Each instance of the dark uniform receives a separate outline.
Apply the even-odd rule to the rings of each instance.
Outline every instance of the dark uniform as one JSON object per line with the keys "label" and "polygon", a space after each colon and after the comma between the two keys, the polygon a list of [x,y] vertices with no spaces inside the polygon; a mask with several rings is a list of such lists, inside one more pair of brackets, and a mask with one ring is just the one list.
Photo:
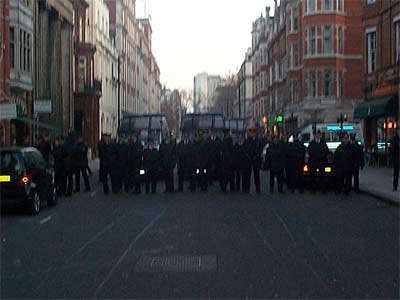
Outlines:
{"label": "dark uniform", "polygon": [[52,153],[52,148],[50,143],[47,137],[44,139],[42,139],[42,140],[37,147],[37,148],[41,153],[46,162],[46,164],[48,164],[50,160],[50,157]]}
{"label": "dark uniform", "polygon": [[84,180],[85,186],[85,190],[88,191],[90,190],[90,186],[86,169],[88,164],[87,155],[88,146],[82,141],[78,141],[74,149],[73,159],[75,164],[75,192],[79,192],[80,190],[80,175],[81,173]]}
{"label": "dark uniform", "polygon": [[129,164],[128,162],[130,173],[130,185],[132,189],[133,187],[136,194],[140,194],[141,192],[140,174],[140,170],[142,166],[143,147],[139,140],[134,141],[132,139],[129,145]]}
{"label": "dark uniform", "polygon": [[391,152],[393,164],[393,190],[397,192],[399,180],[399,174],[400,160],[399,156],[400,148],[399,142],[400,144],[399,137],[399,136],[396,132],[396,134],[391,141]]}
{"label": "dark uniform", "polygon": [[344,187],[346,194],[350,193],[351,189],[352,176],[353,170],[353,148],[351,144],[342,142],[336,150],[334,154],[334,158],[335,172],[337,180],[337,192],[341,192]]}
{"label": "dark uniform", "polygon": [[207,138],[206,143],[208,155],[207,171],[208,177],[208,182],[211,186],[212,185],[214,181],[219,181],[220,179],[221,157],[221,147],[222,143],[219,137],[218,137],[214,135]]}
{"label": "dark uniform", "polygon": [[357,193],[361,192],[360,191],[359,186],[359,174],[360,168],[363,169],[365,164],[363,148],[355,139],[352,139],[351,143],[353,152],[353,169],[352,176],[354,179],[354,188]]}
{"label": "dark uniform", "polygon": [[165,140],[161,143],[160,148],[160,159],[163,172],[165,180],[165,185],[166,189],[165,192],[169,193],[174,192],[174,176],[173,172],[176,164],[176,144],[173,140],[168,141],[168,142]]}
{"label": "dark uniform", "polygon": [[103,191],[106,196],[109,192],[108,178],[111,177],[111,145],[108,137],[106,137],[106,138],[103,142],[99,144],[99,148],[100,170],[100,177],[101,181],[103,184]]}
{"label": "dark uniform", "polygon": [[191,156],[191,151],[192,143],[186,138],[179,143],[177,147],[178,169],[178,189],[179,191],[183,191],[183,187],[185,179],[191,181],[190,162],[193,158]]}
{"label": "dark uniform", "polygon": [[119,160],[119,175],[117,181],[118,179],[118,188],[121,189],[123,185],[125,192],[129,193],[130,188],[130,180],[129,167],[130,169],[129,162],[129,145],[124,138],[121,138],[120,142],[118,144],[117,148]]}
{"label": "dark uniform", "polygon": [[244,141],[240,142],[238,141],[234,146],[234,169],[235,185],[235,189],[236,191],[240,191],[243,186],[244,181],[242,180],[243,176],[243,172],[246,158],[246,156],[244,152]]}
{"label": "dark uniform", "polygon": [[119,145],[114,139],[110,144],[110,158],[109,156],[110,162],[110,170],[111,180],[112,192],[113,194],[117,194],[120,192],[121,188],[121,181],[122,179],[120,169],[120,158]]}
{"label": "dark uniform", "polygon": [[66,193],[66,164],[65,166],[67,153],[65,147],[63,143],[59,143],[59,144],[55,146],[53,151],[54,163],[55,181],[57,193],[60,195],[62,195]]}
{"label": "dark uniform", "polygon": [[159,166],[159,153],[157,149],[155,148],[146,148],[143,152],[143,167],[145,171],[145,190],[147,194],[150,192],[150,185],[151,187],[151,192],[156,194],[158,176],[159,176],[158,172]]}
{"label": "dark uniform", "polygon": [[221,191],[226,193],[228,182],[229,184],[231,192],[235,191],[234,170],[234,160],[235,158],[232,138],[230,136],[226,136],[222,142],[221,151],[221,171],[222,171],[220,183]]}
{"label": "dark uniform", "polygon": [[278,191],[282,193],[283,191],[283,174],[285,167],[285,145],[281,142],[276,142],[278,143],[273,143],[269,145],[267,152],[267,164],[270,171],[270,192],[273,193],[274,189],[274,184],[275,176],[277,179]]}
{"label": "dark uniform", "polygon": [[207,143],[202,138],[198,138],[193,144],[193,147],[191,153],[192,158],[191,165],[191,171],[192,175],[191,188],[190,188],[193,193],[196,189],[198,187],[203,191],[207,191],[208,185],[207,167],[209,159],[208,160]]}
{"label": "dark uniform", "polygon": [[72,195],[73,187],[73,176],[76,167],[74,159],[74,155],[76,142],[74,133],[70,132],[67,137],[65,145],[66,154],[65,161],[65,167],[67,183],[67,189],[66,193],[67,197]]}
{"label": "dark uniform", "polygon": [[246,156],[246,160],[244,165],[243,176],[243,191],[248,193],[250,190],[250,182],[252,170],[254,175],[254,181],[257,193],[260,193],[260,175],[261,161],[261,157],[263,146],[260,140],[256,137],[248,139],[244,142],[244,152]]}
{"label": "dark uniform", "polygon": [[302,142],[296,139],[293,143],[288,143],[286,150],[286,176],[288,188],[293,192],[296,188],[302,193],[304,192],[303,177],[302,173],[305,160],[306,148]]}
{"label": "dark uniform", "polygon": [[[314,193],[317,185],[316,180],[320,175],[321,181],[320,183],[322,191],[325,192],[326,190],[326,181],[324,169],[328,158],[329,150],[325,141],[321,139],[315,139],[309,143],[307,151],[309,155],[309,161],[308,161],[313,182],[312,186],[312,190]],[[320,172],[317,171],[320,170]]]}

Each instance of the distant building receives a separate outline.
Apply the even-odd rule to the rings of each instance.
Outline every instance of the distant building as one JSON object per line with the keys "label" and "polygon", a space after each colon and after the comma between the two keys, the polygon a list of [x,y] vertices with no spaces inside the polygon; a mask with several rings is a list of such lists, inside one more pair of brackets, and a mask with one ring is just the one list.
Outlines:
{"label": "distant building", "polygon": [[202,73],[194,76],[194,112],[208,112],[213,106],[213,102],[214,94],[216,89],[223,81],[221,77],[216,75],[209,75],[206,73]]}
{"label": "distant building", "polygon": [[253,117],[253,110],[254,112],[253,103],[253,77],[251,55],[251,48],[247,53],[244,61],[237,76],[237,95],[236,100],[234,106],[234,111],[235,117],[242,118],[248,118]]}

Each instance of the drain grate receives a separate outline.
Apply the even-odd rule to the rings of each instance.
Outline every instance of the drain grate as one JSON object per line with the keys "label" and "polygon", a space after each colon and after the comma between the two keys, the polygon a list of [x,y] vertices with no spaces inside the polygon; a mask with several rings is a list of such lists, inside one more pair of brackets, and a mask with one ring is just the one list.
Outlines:
{"label": "drain grate", "polygon": [[135,266],[134,271],[137,272],[203,272],[212,271],[216,269],[217,265],[217,260],[215,255],[211,255],[207,256],[168,256],[164,257],[160,256],[142,256]]}

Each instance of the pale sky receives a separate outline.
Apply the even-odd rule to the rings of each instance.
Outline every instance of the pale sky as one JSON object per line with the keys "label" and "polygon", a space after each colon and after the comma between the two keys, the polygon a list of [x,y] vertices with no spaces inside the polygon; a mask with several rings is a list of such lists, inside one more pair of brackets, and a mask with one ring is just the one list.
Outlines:
{"label": "pale sky", "polygon": [[[193,89],[193,77],[197,74],[203,72],[224,76],[230,73],[237,73],[245,57],[245,53],[251,45],[251,36],[252,22],[262,14],[265,16],[265,7],[270,6],[273,15],[274,0],[147,0],[147,10],[151,17],[153,33],[153,52],[160,67],[161,75],[161,83],[171,89]],[[144,0],[137,0],[137,17],[144,17]]]}

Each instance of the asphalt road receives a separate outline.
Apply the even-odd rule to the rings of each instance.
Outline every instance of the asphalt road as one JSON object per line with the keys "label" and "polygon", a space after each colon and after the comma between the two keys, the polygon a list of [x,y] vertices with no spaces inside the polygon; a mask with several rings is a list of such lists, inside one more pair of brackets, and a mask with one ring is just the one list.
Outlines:
{"label": "asphalt road", "polygon": [[104,196],[99,185],[94,183],[91,193],[76,194],[70,199],[61,198],[58,206],[51,208],[44,207],[38,216],[30,216],[18,211],[2,212],[1,220],[1,298],[75,298],[261,298],[305,298],[314,299],[362,298],[399,299],[399,208],[364,195],[337,196],[332,193],[325,195],[298,194],[272,195],[265,192],[261,194],[221,194],[215,186],[207,193],[189,193],[163,194],[159,185],[157,195],[129,195],[125,194]]}

